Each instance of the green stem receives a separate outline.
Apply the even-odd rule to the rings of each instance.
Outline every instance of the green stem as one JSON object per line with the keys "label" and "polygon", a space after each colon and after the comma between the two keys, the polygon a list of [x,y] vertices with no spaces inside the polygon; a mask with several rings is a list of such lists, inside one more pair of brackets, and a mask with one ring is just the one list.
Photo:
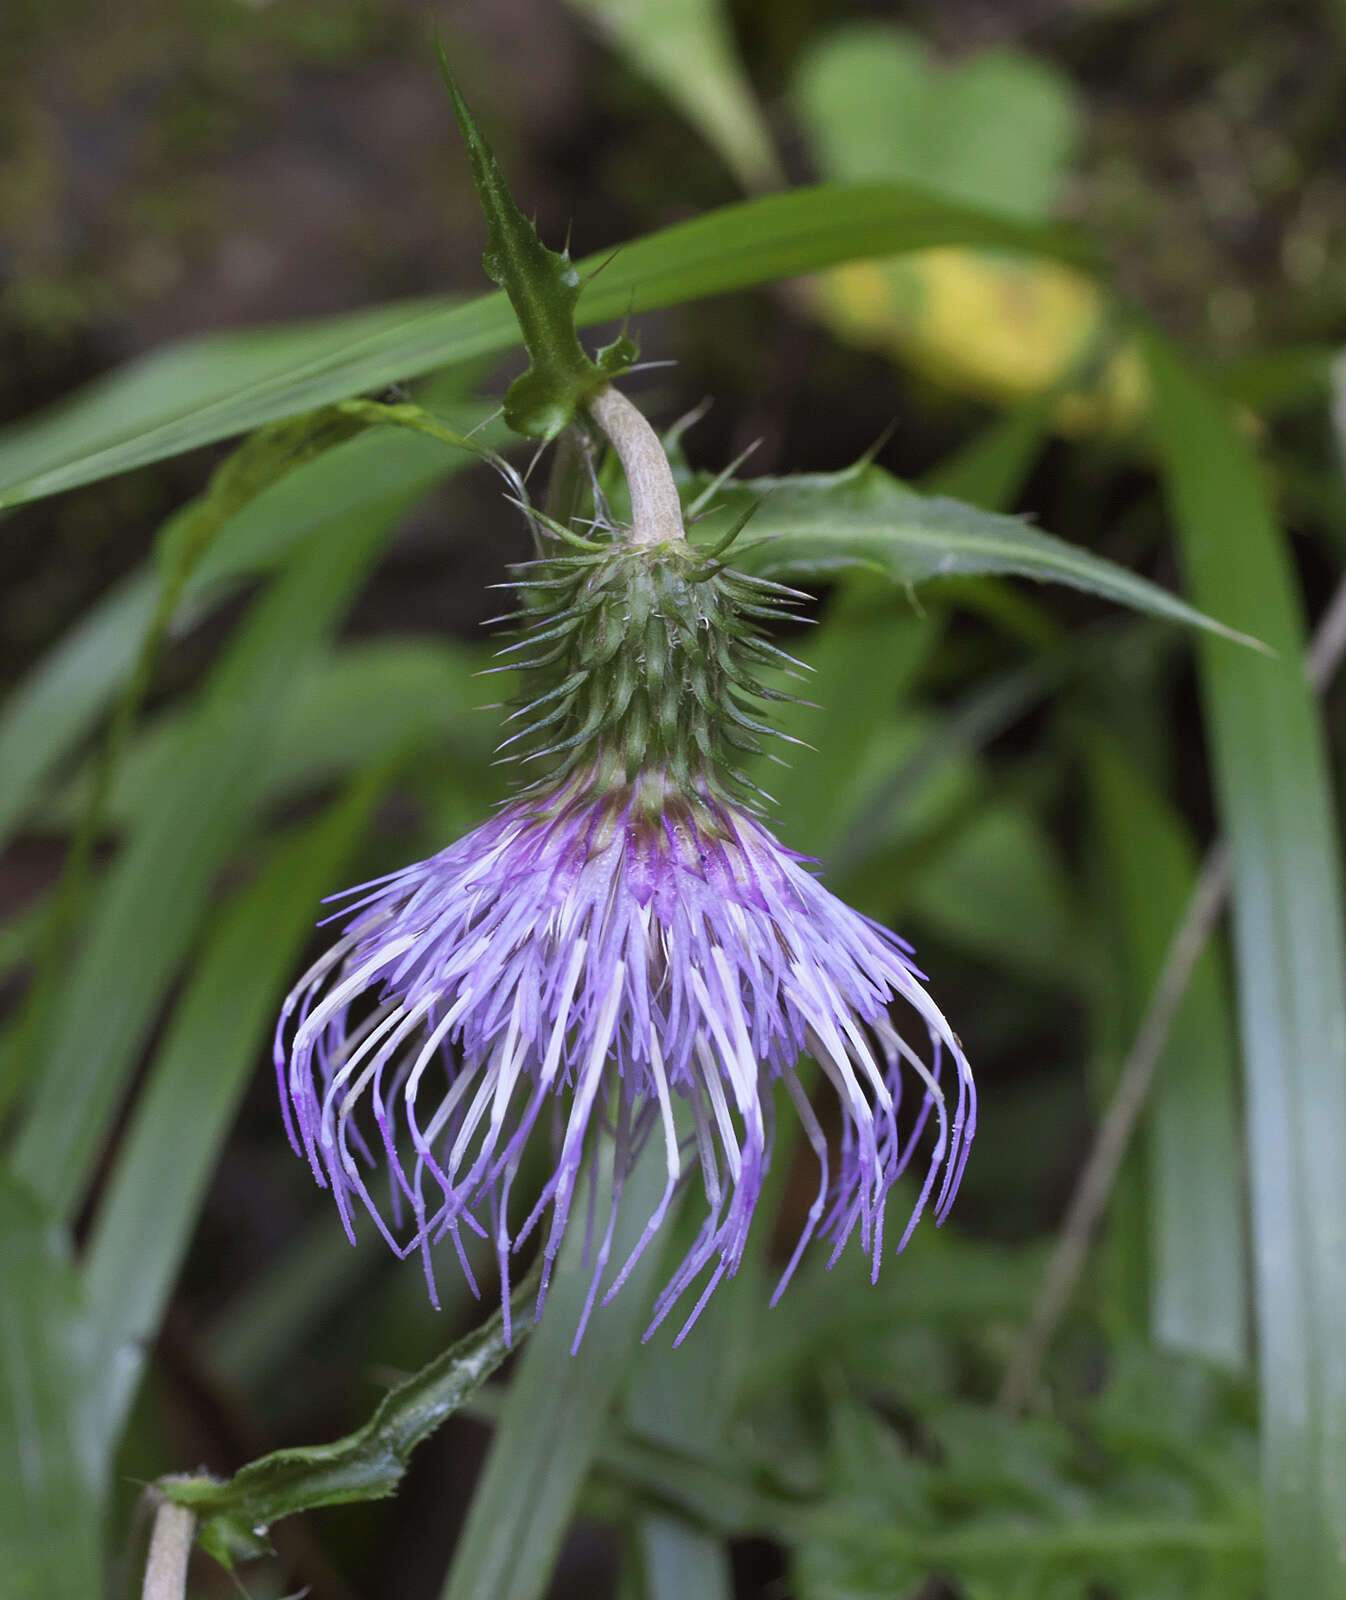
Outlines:
{"label": "green stem", "polygon": [[[384,1397],[363,1427],[331,1444],[277,1450],[250,1463],[226,1481],[205,1475],[168,1477],[159,1481],[160,1490],[178,1505],[190,1508],[201,1521],[201,1545],[224,1564],[268,1553],[267,1530],[276,1520],[311,1508],[387,1497],[395,1493],[413,1450],[474,1394],[512,1352],[504,1332],[503,1311],[498,1312]],[[515,1344],[532,1332],[531,1302],[541,1269],[536,1265],[513,1293]]]}

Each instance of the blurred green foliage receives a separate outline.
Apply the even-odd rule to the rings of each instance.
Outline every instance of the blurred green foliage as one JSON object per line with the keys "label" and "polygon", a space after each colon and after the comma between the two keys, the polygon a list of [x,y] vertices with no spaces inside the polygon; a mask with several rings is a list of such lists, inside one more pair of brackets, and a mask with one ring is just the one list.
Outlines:
{"label": "blurred green foliage", "polygon": [[[1319,615],[1343,565],[1346,500],[1327,373],[1345,309],[1341,20],[1329,6],[1165,10],[1129,0],[1067,24],[1026,7],[913,6],[901,29],[841,5],[577,0],[523,24],[484,4],[443,17],[452,57],[524,197],[598,269],[623,233],[639,236],[584,286],[585,326],[635,312],[647,354],[681,358],[650,404],[666,420],[713,388],[717,411],[677,443],[689,502],[759,432],[764,460],[721,489],[699,541],[768,489],[743,558],[816,594],[809,626],[783,642],[813,669],[808,699],[781,719],[808,747],[756,776],[775,796],[777,829],[859,907],[910,934],[980,1073],[987,1113],[957,1213],[869,1283],[857,1260],[810,1259],[776,1310],[765,1301],[815,1181],[782,1127],[750,1258],[681,1349],[635,1345],[639,1293],[600,1313],[576,1362],[562,1305],[514,1368],[414,1456],[397,1500],[275,1521],[276,1555],[241,1569],[251,1594],[445,1595],[798,1596],[800,1600],[1286,1600],[1343,1595],[1342,997],[1337,728],[1304,687],[1302,614]],[[229,502],[210,499],[203,448],[396,382],[454,433],[482,422],[517,369],[513,319],[473,276],[481,242],[413,6],[211,4],[92,6],[8,6],[0,68],[0,338],[15,356],[0,402],[22,422],[0,437],[5,702],[0,708],[1,1098],[7,1151],[0,1179],[0,1597],[135,1591],[143,1551],[131,1524],[136,1482],[202,1466],[221,1478],[280,1444],[307,1447],[365,1425],[383,1393],[481,1319],[465,1295],[431,1314],[416,1269],[346,1242],[286,1148],[271,1098],[266,1034],[325,893],[435,851],[501,797],[489,648],[473,627],[523,543],[470,454],[405,428],[364,427],[311,457],[299,449]],[[1050,1238],[1192,888],[1198,843],[1224,828],[1235,846],[1234,919],[1195,969],[1081,1291],[1050,1342],[1025,1417],[995,1399],[1041,1280]],[[64,851],[83,823],[116,705],[138,710],[115,756],[72,926],[50,935]],[[1187,626],[1194,608],[1275,646],[1275,658]],[[1201,350],[1200,374],[1135,315],[1159,314]],[[249,211],[250,160],[299,175]],[[177,591],[170,556],[204,515],[210,530]],[[291,240],[298,270],[246,249],[246,233]],[[58,412],[32,405],[135,355]],[[325,320],[238,332],[208,330],[313,311]],[[229,1593],[204,1559],[191,1592]],[[450,1374],[455,1404],[483,1372]]]}

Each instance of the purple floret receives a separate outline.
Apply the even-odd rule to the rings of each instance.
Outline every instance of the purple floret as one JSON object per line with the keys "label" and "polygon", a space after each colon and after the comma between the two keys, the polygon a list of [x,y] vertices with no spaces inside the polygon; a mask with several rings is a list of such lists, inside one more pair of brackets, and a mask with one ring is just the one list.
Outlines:
{"label": "purple floret", "polygon": [[[782,1079],[821,1169],[817,1194],[772,1302],[780,1295],[815,1232],[831,1240],[834,1261],[856,1229],[878,1275],[887,1194],[907,1166],[933,1112],[934,1142],[917,1200],[896,1248],[901,1249],[931,1197],[939,1221],[952,1205],[975,1129],[976,1096],[965,1055],[899,939],[839,900],[759,822],[720,800],[671,801],[655,816],[626,789],[599,795],[575,780],[551,799],[522,798],[436,856],[359,890],[342,937],[302,978],[285,1003],[276,1037],[276,1062],[291,1141],[333,1195],[352,1240],[357,1200],[400,1256],[419,1250],[435,1298],[430,1246],[449,1236],[471,1283],[461,1228],[493,1239],[508,1320],[511,1258],[549,1211],[539,1313],[584,1165],[599,1139],[614,1144],[615,1194],[593,1255],[592,1283],[575,1344],[599,1293],[610,1300],[661,1227],[678,1186],[699,1169],[708,1212],[696,1240],[655,1303],[651,1332],[706,1270],[709,1274],[678,1337],[683,1338],[718,1282],[739,1267],[769,1157],[773,1083]],[[664,1145],[666,1187],[628,1259],[609,1262],[623,1181],[650,1137]],[[554,1168],[529,1216],[511,1218],[511,1190],[538,1119],[553,1130]],[[833,1150],[797,1074],[803,1057],[816,1061],[838,1097],[842,1136]],[[900,1001],[916,1016],[925,1056],[899,1033],[892,1012]],[[908,1073],[921,1098],[900,1132],[898,1106]],[[390,1200],[381,1207],[365,1180],[385,1166]],[[952,1116],[940,1079],[947,1058],[958,1078]]]}

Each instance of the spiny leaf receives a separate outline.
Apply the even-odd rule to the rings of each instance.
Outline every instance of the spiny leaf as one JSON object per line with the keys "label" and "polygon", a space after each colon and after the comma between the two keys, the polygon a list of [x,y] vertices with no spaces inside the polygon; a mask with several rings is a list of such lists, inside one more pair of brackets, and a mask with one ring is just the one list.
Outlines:
{"label": "spiny leaf", "polygon": [[[867,570],[904,584],[974,574],[1006,574],[1065,584],[1160,617],[1198,627],[1261,650],[1259,643],[1217,622],[1156,585],[1088,551],[1035,528],[1021,518],[989,512],[960,501],[922,496],[870,462],[863,461],[840,472],[732,481],[719,492],[708,541],[717,539],[720,524],[741,514],[746,505],[763,500],[752,524],[754,538],[728,556],[734,566],[759,576],[790,580],[826,578],[848,571]],[[707,480],[693,477],[684,490],[693,499]]]}
{"label": "spiny leaf", "polygon": [[475,186],[489,225],[489,245],[482,262],[489,277],[507,292],[532,365],[510,385],[505,402],[506,421],[518,432],[545,439],[552,439],[570,422],[582,401],[615,374],[628,368],[636,354],[634,345],[625,337],[604,348],[597,364],[586,355],[575,331],[574,311],[583,285],[567,249],[557,254],[543,244],[534,226],[518,208],[497,162],[454,79],[442,46],[438,47],[441,68],[471,164]]}
{"label": "spiny leaf", "polygon": [[[400,1483],[412,1451],[489,1378],[510,1352],[501,1310],[385,1396],[365,1425],[334,1443],[277,1450],[250,1463],[224,1482],[206,1475],[167,1477],[159,1485],[171,1499],[194,1510],[201,1522],[200,1544],[224,1564],[269,1553],[268,1531],[276,1521],[306,1509],[392,1496]],[[532,1275],[515,1290],[516,1306],[530,1299],[537,1282]],[[515,1338],[526,1336],[534,1324],[529,1316],[514,1317]]]}

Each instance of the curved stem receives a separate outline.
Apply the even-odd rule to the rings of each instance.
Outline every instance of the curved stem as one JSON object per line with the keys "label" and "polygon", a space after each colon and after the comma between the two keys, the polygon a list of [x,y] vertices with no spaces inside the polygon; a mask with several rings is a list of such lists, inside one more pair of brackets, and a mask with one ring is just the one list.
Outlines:
{"label": "curved stem", "polygon": [[609,385],[598,392],[588,403],[588,412],[612,445],[622,465],[630,492],[632,511],[631,541],[638,544],[657,544],[685,540],[680,499],[668,459],[659,438],[643,414],[621,392]]}
{"label": "curved stem", "polygon": [[141,1600],[185,1600],[189,1561],[197,1519],[192,1511],[165,1498],[157,1508],[147,1560]]}

